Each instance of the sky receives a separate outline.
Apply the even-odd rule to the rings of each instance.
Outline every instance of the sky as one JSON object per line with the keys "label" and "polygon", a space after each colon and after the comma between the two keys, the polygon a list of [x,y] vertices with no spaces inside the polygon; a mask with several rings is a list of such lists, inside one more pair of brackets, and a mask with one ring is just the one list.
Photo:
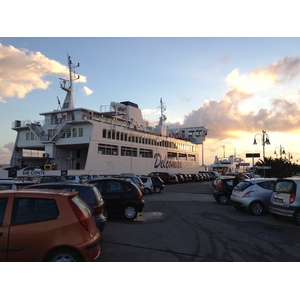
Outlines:
{"label": "sky", "polygon": [[[262,130],[266,131],[271,143],[265,147],[266,156],[276,158],[275,151],[285,150],[286,154],[293,157],[292,162],[296,162],[300,157],[299,139],[300,121],[298,117],[300,112],[300,38],[276,37],[29,37],[1,37],[0,42],[0,111],[1,117],[0,164],[8,164],[17,133],[11,129],[14,120],[25,120],[36,121],[44,119],[38,114],[59,108],[57,98],[62,102],[66,93],[59,88],[59,78],[68,78],[67,58],[69,54],[74,64],[81,63],[76,70],[81,79],[74,83],[75,106],[99,110],[101,105],[107,105],[112,101],[131,101],[138,104],[142,111],[144,118],[155,124],[159,121],[159,102],[161,97],[166,105],[167,126],[207,126],[208,133],[204,146],[204,165],[213,164],[214,156],[227,157],[234,154],[252,164],[252,158],[246,158],[246,153],[260,153],[262,158]],[[254,136],[257,140],[257,146],[253,145]]]}
{"label": "sky", "polygon": [[[41,120],[39,113],[58,109],[57,97],[64,100],[64,94],[59,87],[59,77],[66,77],[67,55],[81,66],[75,70],[81,75],[81,80],[75,83],[75,106],[96,109],[113,101],[135,101],[149,120],[158,120],[158,109],[160,98],[164,100],[168,124],[203,125],[209,129],[204,146],[205,164],[211,164],[216,156],[228,156],[234,153],[249,162],[244,153],[262,153],[261,134],[265,129],[272,145],[266,145],[266,156],[274,156],[274,150],[282,147],[293,156],[292,163],[300,159],[299,138],[299,115],[300,51],[298,1],[259,1],[221,0],[199,1],[194,0],[110,1],[61,1],[41,2],[36,0],[18,1],[14,0],[1,3],[0,70],[0,164],[9,163],[16,134],[11,128],[14,120]],[[232,299],[240,299],[240,290],[232,290],[221,278],[242,273],[240,287],[245,281],[245,276],[259,269],[259,274],[272,283],[276,281],[279,265],[249,264],[231,264],[229,273],[226,265],[224,270],[217,264],[191,264],[169,265],[167,269],[153,263],[135,265],[133,274],[141,295],[145,296],[145,278],[150,280],[159,277],[154,286],[165,287],[159,291],[160,296],[178,296],[181,291],[186,295],[198,294],[200,281],[202,292],[217,297],[229,292]],[[127,284],[119,290],[123,298],[128,283],[123,281],[119,266],[101,265],[102,273],[109,274],[113,268],[113,275],[101,277],[102,285],[110,287],[101,291],[102,295],[110,289],[112,276]],[[18,264],[18,273],[8,264],[4,273],[20,276],[19,284],[23,293],[28,290],[28,268]],[[72,277],[64,267],[58,271],[56,266],[51,280],[57,278],[57,283]],[[29,269],[45,274],[45,265],[31,265]],[[149,297],[157,296],[157,289],[147,290]],[[5,284],[10,292],[14,287],[9,280]],[[38,284],[49,283],[42,277]],[[257,146],[253,145],[254,136],[257,136]],[[183,272],[188,279],[183,282]],[[76,297],[81,292],[76,288]],[[219,288],[215,289],[216,280]]]}

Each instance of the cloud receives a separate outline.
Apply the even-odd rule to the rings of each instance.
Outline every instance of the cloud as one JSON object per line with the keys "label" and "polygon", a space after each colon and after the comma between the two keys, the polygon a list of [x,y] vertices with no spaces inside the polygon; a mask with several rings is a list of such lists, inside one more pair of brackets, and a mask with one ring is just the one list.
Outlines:
{"label": "cloud", "polygon": [[[300,58],[290,58],[286,57],[264,67],[258,68],[248,74],[241,74],[238,69],[233,70],[226,78],[226,82],[228,86],[228,91],[218,100],[212,99],[206,100],[204,104],[184,117],[184,126],[196,126],[200,123],[206,126],[209,130],[209,139],[215,139],[236,138],[237,134],[241,132],[250,132],[264,129],[270,131],[290,132],[299,130],[300,126],[300,122],[299,91],[288,94],[284,94],[275,98],[268,97],[272,90],[283,83],[295,80],[300,74]],[[246,103],[248,110],[241,109]],[[259,106],[255,105],[259,102]],[[265,94],[263,98],[262,94]]]}
{"label": "cloud", "polygon": [[[47,89],[51,83],[50,81],[45,79],[46,76],[57,76],[65,78],[69,78],[69,71],[67,67],[57,62],[46,57],[40,52],[31,52],[25,49],[18,49],[12,46],[5,46],[0,43],[0,102],[5,103],[8,98],[16,97],[22,99],[30,92],[37,89]],[[86,77],[81,75],[79,81],[86,82]]]}
{"label": "cloud", "polygon": [[94,92],[92,90],[85,86],[84,85],[83,90],[86,95],[90,95]]}

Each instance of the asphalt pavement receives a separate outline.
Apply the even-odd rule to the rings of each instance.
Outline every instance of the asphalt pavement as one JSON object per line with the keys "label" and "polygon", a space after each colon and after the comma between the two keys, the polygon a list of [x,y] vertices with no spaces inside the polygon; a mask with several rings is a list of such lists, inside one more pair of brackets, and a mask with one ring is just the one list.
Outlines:
{"label": "asphalt pavement", "polygon": [[276,220],[268,214],[260,216],[253,216],[246,212],[238,212],[230,205],[221,205],[213,199],[211,182],[191,183],[168,185],[162,193],[144,196],[145,204],[144,210],[139,216],[136,221],[130,222],[119,218],[109,219],[106,229],[102,234],[100,244],[102,252],[97,262],[295,262],[300,260],[299,226],[290,220]]}

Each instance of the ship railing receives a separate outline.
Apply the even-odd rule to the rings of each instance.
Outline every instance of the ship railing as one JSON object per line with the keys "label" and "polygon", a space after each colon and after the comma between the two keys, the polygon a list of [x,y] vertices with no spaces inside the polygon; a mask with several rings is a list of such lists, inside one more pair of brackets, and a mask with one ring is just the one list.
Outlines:
{"label": "ship railing", "polygon": [[55,128],[54,132],[57,132],[51,137],[52,138],[48,140],[54,142],[59,138],[66,133],[66,132],[71,126],[70,127],[69,123],[62,123],[64,124],[60,124]]}
{"label": "ship railing", "polygon": [[41,126],[42,125],[38,122],[34,122],[36,123],[28,123],[26,124],[29,128],[40,141],[46,141],[48,138]]}

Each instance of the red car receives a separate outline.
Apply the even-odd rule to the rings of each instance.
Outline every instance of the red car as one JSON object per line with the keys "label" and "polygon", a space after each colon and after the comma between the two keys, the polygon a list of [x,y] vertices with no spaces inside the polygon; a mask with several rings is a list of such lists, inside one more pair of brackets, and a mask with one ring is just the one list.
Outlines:
{"label": "red car", "polygon": [[100,240],[100,233],[95,224],[93,216],[90,209],[78,194],[78,192],[73,192],[50,190],[12,190],[0,192],[0,262],[31,262],[36,261],[40,262],[45,261],[55,262],[68,261],[94,261],[99,257],[100,253],[99,238]]}

